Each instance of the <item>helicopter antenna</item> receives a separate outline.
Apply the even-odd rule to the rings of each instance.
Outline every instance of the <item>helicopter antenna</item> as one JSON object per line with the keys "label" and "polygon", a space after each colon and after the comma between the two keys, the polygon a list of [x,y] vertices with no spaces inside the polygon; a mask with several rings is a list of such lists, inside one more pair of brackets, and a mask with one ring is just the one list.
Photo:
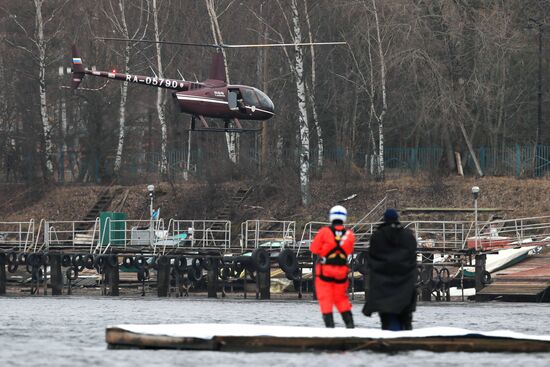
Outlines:
{"label": "helicopter antenna", "polygon": [[149,67],[150,69],[153,74],[154,74],[155,78],[158,78],[157,74],[156,74],[154,69],[150,66]]}
{"label": "helicopter antenna", "polygon": [[185,79],[182,74],[179,70],[179,68],[177,71],[182,81],[185,81]]}
{"label": "helicopter antenna", "polygon": [[339,45],[345,45],[348,43],[343,41],[337,42],[315,42],[293,43],[284,43],[262,44],[243,44],[239,45],[223,44],[190,43],[169,41],[160,41],[141,39],[113,38],[102,37],[98,37],[98,39],[109,41],[139,42],[146,43],[153,43],[166,44],[186,46],[207,47],[215,48],[219,50],[223,48],[249,48],[272,47],[284,47],[307,46]]}

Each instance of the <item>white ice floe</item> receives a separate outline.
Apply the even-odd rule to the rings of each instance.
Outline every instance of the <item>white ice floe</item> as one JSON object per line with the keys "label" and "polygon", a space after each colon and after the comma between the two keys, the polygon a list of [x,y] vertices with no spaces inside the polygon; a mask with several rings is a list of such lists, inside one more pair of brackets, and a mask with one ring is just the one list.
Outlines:
{"label": "white ice floe", "polygon": [[507,330],[500,330],[487,332],[448,327],[438,327],[426,328],[409,331],[401,331],[397,332],[374,329],[367,329],[361,328],[351,329],[339,328],[331,329],[315,327],[282,326],[243,324],[158,324],[144,325],[130,324],[110,326],[109,328],[117,328],[134,333],[141,334],[182,338],[192,338],[208,340],[216,336],[243,336],[247,337],[262,336],[289,338],[347,338],[388,339],[401,338],[452,337],[471,336],[491,338],[509,338],[521,340],[531,340],[550,341],[550,335],[529,335]]}

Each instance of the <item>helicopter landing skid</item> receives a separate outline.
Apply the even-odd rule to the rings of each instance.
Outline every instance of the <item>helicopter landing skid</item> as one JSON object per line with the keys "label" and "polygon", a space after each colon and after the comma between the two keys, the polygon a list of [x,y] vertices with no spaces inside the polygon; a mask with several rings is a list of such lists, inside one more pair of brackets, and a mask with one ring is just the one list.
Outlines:
{"label": "helicopter landing skid", "polygon": [[[247,129],[243,128],[239,120],[235,118],[225,120],[225,123],[223,128],[214,127],[210,127],[205,119],[202,115],[198,115],[198,116],[192,116],[191,127],[188,131],[211,132],[228,132],[237,133],[254,132],[258,132],[262,129]],[[195,123],[196,117],[198,117],[202,124],[202,127],[197,128]],[[236,127],[229,127],[232,121]]]}
{"label": "helicopter landing skid", "polygon": [[262,130],[260,129],[256,129],[234,128],[222,128],[211,127],[207,128],[201,128],[189,129],[186,131],[207,132],[221,132],[230,133],[228,132],[235,133],[250,133],[259,132]]}

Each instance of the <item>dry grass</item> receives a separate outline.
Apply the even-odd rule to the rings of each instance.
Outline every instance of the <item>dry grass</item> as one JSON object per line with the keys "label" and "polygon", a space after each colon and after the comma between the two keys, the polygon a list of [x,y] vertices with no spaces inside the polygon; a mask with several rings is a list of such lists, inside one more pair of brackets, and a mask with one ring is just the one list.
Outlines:
{"label": "dry grass", "polygon": [[[306,208],[301,206],[296,177],[288,176],[267,179],[257,183],[251,193],[234,215],[234,220],[261,219],[295,220],[302,223],[312,220],[325,221],[330,207],[347,197],[357,194],[355,198],[342,204],[347,207],[352,221],[360,218],[382,199],[388,190],[397,189],[393,194],[400,208],[411,207],[472,207],[470,188],[475,185],[481,187],[481,195],[478,202],[480,207],[506,208],[505,218],[550,215],[550,180],[495,177],[477,179],[452,177],[448,178],[434,178],[430,176],[404,177],[389,177],[383,182],[350,177],[343,179],[337,175],[326,174],[311,183],[311,204]],[[30,188],[14,185],[4,185],[0,194],[3,221],[19,221],[46,218],[52,220],[76,220],[82,218],[93,204],[102,188],[98,186],[81,186],[77,185],[48,188]],[[227,183],[181,183],[173,186],[167,183],[159,184],[154,207],[160,207],[163,218],[197,219],[214,218],[224,205],[225,200],[229,199],[238,188],[246,188],[253,184],[249,182],[231,182]],[[131,219],[142,219],[148,217],[148,201],[145,185],[122,187],[129,190],[123,210]],[[112,202],[115,208],[121,199],[122,194]],[[468,218],[468,214],[464,214],[462,218]]]}

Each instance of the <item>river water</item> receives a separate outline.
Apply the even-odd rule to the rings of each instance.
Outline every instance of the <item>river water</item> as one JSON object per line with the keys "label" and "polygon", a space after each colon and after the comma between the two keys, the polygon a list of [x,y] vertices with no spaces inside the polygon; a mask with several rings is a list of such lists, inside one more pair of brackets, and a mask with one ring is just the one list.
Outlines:
{"label": "river water", "polygon": [[[321,326],[322,322],[316,302],[307,300],[284,301],[230,300],[214,300],[191,298],[115,298],[65,297],[55,298],[44,297],[0,298],[0,366],[149,366],[153,367],[162,366],[299,366],[463,366],[550,366],[550,353],[529,354],[495,353],[435,353],[420,351],[385,354],[366,351],[338,353],[254,353],[201,352],[160,350],[108,350],[105,341],[105,329],[108,325],[128,323],[220,323],[224,322],[308,326]],[[451,326],[484,331],[506,329],[531,334],[548,334],[550,325],[550,305],[544,304],[490,303],[420,304],[415,315],[414,328],[437,326]],[[379,328],[378,317],[367,318],[360,313],[361,303],[354,303],[354,316],[358,327]],[[336,316],[337,326],[342,327],[341,318]]]}

